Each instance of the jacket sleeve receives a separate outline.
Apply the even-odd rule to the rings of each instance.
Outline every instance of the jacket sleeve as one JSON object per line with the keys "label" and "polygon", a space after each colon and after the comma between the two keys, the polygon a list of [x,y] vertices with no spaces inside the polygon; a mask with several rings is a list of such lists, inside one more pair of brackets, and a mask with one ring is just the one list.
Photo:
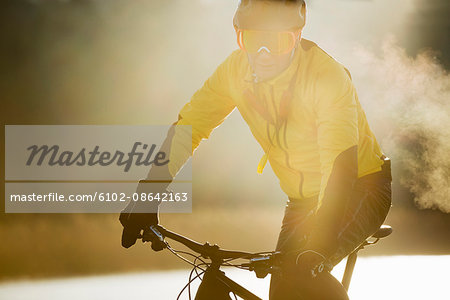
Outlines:
{"label": "jacket sleeve", "polygon": [[193,95],[191,99],[181,110],[178,116],[178,121],[173,124],[182,126],[175,126],[171,136],[168,135],[170,147],[169,160],[168,169],[172,178],[177,174],[188,159],[199,145],[202,139],[208,139],[214,128],[220,125],[233,110],[235,108],[235,104],[230,95],[230,82],[231,84],[230,72],[232,65],[233,54],[231,54],[215,71],[212,75],[197,92]]}
{"label": "jacket sleeve", "polygon": [[358,122],[356,93],[348,71],[341,65],[335,64],[328,67],[320,72],[315,88],[315,107],[317,127],[317,134],[322,176],[318,208],[316,212],[315,224],[311,233],[307,247],[326,255],[331,254],[336,248],[340,225],[343,220],[345,209],[350,198],[353,185],[357,178],[358,170],[357,148],[358,142]]}

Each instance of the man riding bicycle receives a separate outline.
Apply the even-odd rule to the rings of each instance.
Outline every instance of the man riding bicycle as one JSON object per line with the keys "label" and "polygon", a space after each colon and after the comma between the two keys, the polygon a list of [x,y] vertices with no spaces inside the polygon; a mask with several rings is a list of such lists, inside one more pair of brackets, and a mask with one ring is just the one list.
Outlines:
{"label": "man riding bicycle", "polygon": [[[230,55],[181,110],[162,147],[169,155],[169,164],[151,168],[147,180],[154,178],[166,178],[167,182],[160,183],[158,189],[164,190],[203,140],[209,137],[213,129],[220,125],[236,107],[265,153],[258,166],[258,173],[262,172],[268,160],[282,187],[288,199],[276,250],[286,254],[287,262],[280,272],[271,276],[270,299],[348,299],[347,293],[328,271],[378,229],[385,219],[391,204],[391,184],[390,161],[384,156],[361,107],[349,71],[315,44],[301,36],[306,21],[306,6],[304,1],[241,0],[233,20],[239,48]],[[140,231],[158,223],[157,214],[134,213],[130,205],[121,213],[120,220],[123,226],[122,245],[127,248],[134,244]],[[175,125],[192,125],[192,145],[182,145],[183,130],[176,130]],[[140,182],[138,191],[144,187]]]}

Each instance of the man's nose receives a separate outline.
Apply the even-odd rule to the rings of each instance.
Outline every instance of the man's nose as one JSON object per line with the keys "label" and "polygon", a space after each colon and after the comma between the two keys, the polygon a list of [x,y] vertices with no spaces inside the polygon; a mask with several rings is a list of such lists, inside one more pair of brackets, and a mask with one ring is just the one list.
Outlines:
{"label": "man's nose", "polygon": [[267,47],[263,46],[257,51],[258,57],[258,58],[262,59],[266,59],[271,58],[271,52]]}
{"label": "man's nose", "polygon": [[268,53],[272,53],[271,52],[266,46],[261,46],[259,50],[257,52],[259,53],[265,51]]}

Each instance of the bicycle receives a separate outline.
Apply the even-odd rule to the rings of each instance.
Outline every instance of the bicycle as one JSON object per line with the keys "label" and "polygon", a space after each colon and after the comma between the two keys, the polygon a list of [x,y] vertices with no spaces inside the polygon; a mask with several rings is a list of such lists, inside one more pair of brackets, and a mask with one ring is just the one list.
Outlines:
{"label": "bicycle", "polygon": [[[226,276],[224,272],[219,269],[223,266],[231,266],[255,272],[257,278],[264,278],[270,273],[275,272],[281,266],[283,257],[280,252],[271,251],[267,252],[250,253],[246,252],[220,249],[219,245],[210,245],[207,241],[204,245],[176,233],[170,231],[159,225],[149,227],[150,229],[137,237],[144,242],[151,242],[153,250],[161,250],[165,247],[178,257],[193,266],[189,276],[188,282],[179,293],[177,299],[179,299],[185,290],[188,290],[189,299],[192,299],[190,285],[195,279],[200,278],[202,281],[196,293],[195,300],[227,300],[234,299],[229,295],[233,295],[236,300],[238,296],[245,300],[263,300],[254,294]],[[391,227],[387,225],[382,225],[378,231],[370,237],[356,249],[352,253],[347,256],[347,260],[343,278],[341,282],[345,289],[348,291],[358,252],[366,246],[375,244],[382,238],[389,236],[393,231]],[[184,251],[176,250],[169,245],[165,238],[169,238],[182,244],[198,254],[197,255]],[[248,262],[237,264],[232,264],[231,262],[238,259],[242,259]],[[190,261],[180,254],[193,256],[194,260]]]}

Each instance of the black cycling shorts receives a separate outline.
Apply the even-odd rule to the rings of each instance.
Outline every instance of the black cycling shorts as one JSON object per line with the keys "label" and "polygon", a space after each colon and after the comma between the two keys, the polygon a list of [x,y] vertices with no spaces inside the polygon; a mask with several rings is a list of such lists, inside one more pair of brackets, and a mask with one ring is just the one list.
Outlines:
{"label": "black cycling shorts", "polygon": [[[329,270],[354,250],[370,236],[376,232],[383,223],[391,206],[391,176],[390,159],[383,157],[384,163],[381,171],[358,178],[353,188],[352,196],[346,210],[346,215],[341,224],[339,232],[338,245],[336,252],[327,258],[326,264]],[[281,229],[275,250],[283,252],[301,250],[306,243],[314,221],[314,213],[317,203],[317,197],[308,200],[296,201],[291,200],[287,203]],[[305,288],[298,278],[287,278],[281,274],[273,274],[271,279],[270,294],[270,300],[283,299],[302,299],[300,295]],[[347,299],[338,282],[327,272],[321,276],[316,277],[313,282],[308,282],[308,289],[314,289],[313,285],[317,284],[317,297],[309,296],[308,299]],[[323,294],[328,288],[329,296]]]}

